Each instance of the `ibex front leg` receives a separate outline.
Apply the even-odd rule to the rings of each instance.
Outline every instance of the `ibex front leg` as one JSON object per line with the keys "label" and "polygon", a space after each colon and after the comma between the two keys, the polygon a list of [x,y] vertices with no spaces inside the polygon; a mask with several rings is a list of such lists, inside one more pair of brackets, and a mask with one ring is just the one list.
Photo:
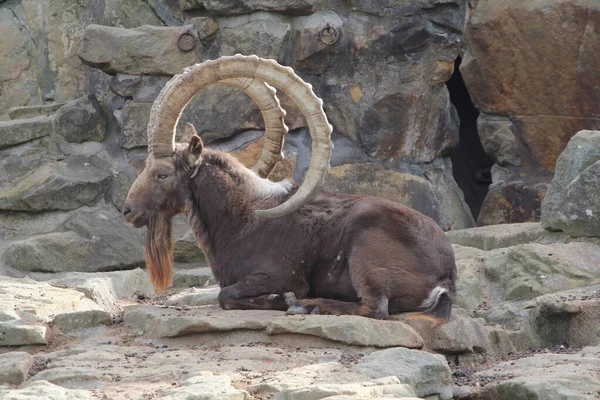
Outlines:
{"label": "ibex front leg", "polygon": [[287,287],[280,291],[280,293],[273,293],[274,289],[273,285],[275,278],[262,274],[258,275],[252,275],[232,285],[222,288],[218,296],[219,306],[225,310],[232,309],[278,310],[285,311],[296,302],[296,298],[293,288]]}

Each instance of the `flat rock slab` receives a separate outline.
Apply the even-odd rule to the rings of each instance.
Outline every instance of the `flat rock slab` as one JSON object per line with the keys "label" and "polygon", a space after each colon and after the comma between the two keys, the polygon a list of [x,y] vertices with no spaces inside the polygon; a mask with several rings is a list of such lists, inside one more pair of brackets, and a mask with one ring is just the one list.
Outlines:
{"label": "flat rock slab", "polygon": [[70,288],[78,290],[94,301],[104,309],[108,311],[113,308],[118,299],[130,298],[135,294],[139,294],[147,296],[154,294],[154,290],[146,271],[137,268],[132,270],[90,273],[79,272],[59,273],[35,273],[31,276],[37,280],[43,280],[55,287]]}
{"label": "flat rock slab", "polygon": [[47,344],[49,337],[49,331],[46,325],[32,314],[24,313],[13,313],[10,319],[6,319],[7,313],[3,313],[3,319],[0,323],[0,346],[13,346],[41,344]]}
{"label": "flat rock slab", "polygon": [[525,358],[498,364],[491,369],[478,372],[473,375],[480,378],[494,377],[500,374],[511,378],[510,379],[491,386],[483,392],[501,400],[552,399],[576,399],[589,400],[596,399],[600,389],[600,348],[588,347],[575,354],[537,354],[532,357]]}
{"label": "flat rock slab", "polygon": [[70,289],[54,287],[44,282],[37,282],[30,279],[22,279],[6,277],[0,277],[0,303],[7,310],[0,315],[0,346],[13,346],[31,344],[47,344],[49,332],[45,324],[52,323],[61,330],[69,331],[110,323],[111,315],[94,302],[85,297],[84,293]]}
{"label": "flat rock slab", "polygon": [[105,374],[101,371],[94,368],[89,368],[81,367],[77,368],[69,367],[59,367],[44,370],[31,377],[29,381],[45,381],[67,388],[83,388],[90,389],[95,387],[102,386],[102,381],[111,380],[110,375]]}
{"label": "flat rock slab", "polygon": [[27,382],[19,388],[12,390],[6,390],[0,389],[0,397],[4,400],[27,400],[36,399],[59,400],[92,400],[96,398],[92,393],[85,390],[73,390],[64,388],[50,383],[46,381],[35,381],[31,382]]}
{"label": "flat rock slab", "polygon": [[397,398],[416,397],[414,390],[408,385],[400,383],[399,379],[395,377],[385,377],[370,381],[344,384],[322,384],[292,389],[287,389],[279,393],[276,398],[288,400],[304,400],[330,398],[330,396],[348,395],[351,396],[362,396],[372,398]]}
{"label": "flat rock slab", "polygon": [[351,345],[385,347],[399,346],[411,348],[423,348],[423,339],[413,328],[399,321],[385,321],[357,316],[348,316],[311,315],[309,316],[287,316],[275,318],[269,321],[267,325],[267,334],[273,334],[292,333],[310,335],[345,343]]}
{"label": "flat rock slab", "polygon": [[326,362],[323,363],[307,365],[272,374],[255,379],[253,384],[249,387],[250,393],[273,393],[321,384],[339,384],[366,380],[368,377],[338,362]]}
{"label": "flat rock slab", "polygon": [[16,351],[0,355],[0,385],[7,384],[14,385],[18,385],[24,382],[27,378],[29,370],[33,364],[33,357],[25,352]]}
{"label": "flat rock slab", "polygon": [[165,303],[166,305],[173,306],[199,306],[214,305],[218,304],[218,295],[221,287],[215,286],[214,287],[185,289],[169,298]]}
{"label": "flat rock slab", "polygon": [[221,375],[214,375],[210,372],[206,371],[200,375],[188,379],[182,382],[178,387],[164,391],[164,395],[157,398],[159,399],[180,400],[203,399],[226,400],[242,400],[251,399],[247,391],[235,389],[231,384],[231,380],[229,376]]}
{"label": "flat rock slab", "polygon": [[162,308],[150,306],[133,306],[125,308],[124,321],[134,331],[147,337],[162,338],[184,336],[199,333],[228,331],[240,329],[255,330],[266,330],[267,322],[274,317],[283,315],[283,312],[255,310],[251,311],[239,310],[223,310],[217,307],[208,307],[196,309],[186,309]]}
{"label": "flat rock slab", "polygon": [[417,319],[408,320],[407,324],[413,328],[422,336],[426,348],[448,354],[457,354],[474,352],[479,353],[485,352],[488,347],[488,341],[486,328],[472,318],[465,315],[464,311],[459,312],[455,307],[448,323],[432,327],[429,321]]}
{"label": "flat rock slab", "polygon": [[452,230],[445,233],[453,244],[469,247],[474,247],[483,250],[491,250],[534,242],[551,243],[565,238],[564,234],[557,232],[552,232],[545,229],[537,222],[529,222],[525,223],[500,224],[457,230]]}
{"label": "flat rock slab", "polygon": [[451,386],[451,371],[446,360],[443,356],[422,351],[400,348],[394,348],[376,351],[366,356],[356,364],[356,370],[375,378],[393,376],[398,378],[401,383],[407,384],[414,388],[417,396],[421,397],[438,394],[441,399],[451,399],[453,394]]}

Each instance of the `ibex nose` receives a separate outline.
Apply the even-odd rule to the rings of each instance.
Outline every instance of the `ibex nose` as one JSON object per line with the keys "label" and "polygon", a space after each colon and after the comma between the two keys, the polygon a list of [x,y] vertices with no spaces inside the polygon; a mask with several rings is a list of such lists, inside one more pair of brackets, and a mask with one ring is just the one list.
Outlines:
{"label": "ibex nose", "polygon": [[123,216],[127,217],[131,212],[132,211],[130,207],[126,205],[124,205],[122,210]]}

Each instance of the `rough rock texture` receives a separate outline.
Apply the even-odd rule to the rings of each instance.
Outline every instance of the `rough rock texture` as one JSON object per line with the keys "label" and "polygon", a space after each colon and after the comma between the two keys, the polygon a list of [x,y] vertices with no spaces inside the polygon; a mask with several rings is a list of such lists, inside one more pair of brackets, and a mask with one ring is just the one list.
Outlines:
{"label": "rough rock texture", "polygon": [[230,377],[226,376],[214,376],[211,372],[207,371],[195,377],[185,380],[176,388],[164,391],[164,395],[159,397],[159,399],[182,400],[197,398],[206,398],[224,400],[246,400],[251,398],[246,391],[237,389],[232,386]]}
{"label": "rough rock texture", "polygon": [[0,121],[0,148],[8,147],[17,144],[42,137],[51,134],[53,129],[52,124],[52,120],[46,116],[36,116],[31,118],[7,121]]}
{"label": "rough rock texture", "polygon": [[596,343],[600,343],[600,332],[598,328],[600,324],[600,285],[596,285],[579,289],[574,289],[540,296],[536,300],[537,309],[532,318],[532,322],[543,346],[558,343],[568,343],[575,346],[582,346]]}
{"label": "rough rock texture", "polygon": [[411,386],[419,397],[437,394],[442,399],[452,399],[451,379],[450,378],[451,372],[444,357],[440,355],[420,351],[401,348],[394,348],[374,352],[364,357],[356,366],[358,370],[374,377],[396,376],[400,382]]}
{"label": "rough rock texture", "polygon": [[542,204],[542,224],[545,228],[563,231],[571,236],[600,236],[600,205],[598,193],[600,193],[600,131],[579,131],[569,142],[566,148],[560,155],[557,162],[555,174]]}
{"label": "rough rock texture", "polygon": [[51,272],[76,271],[87,272],[108,271],[122,269],[132,269],[144,263],[144,248],[130,226],[123,225],[118,217],[113,214],[101,211],[94,213],[81,211],[76,213],[59,228],[59,232],[50,233],[11,243],[2,256],[2,261],[8,266],[22,271],[37,272]]}
{"label": "rough rock texture", "polygon": [[[548,182],[548,173],[554,171],[557,159],[571,137],[581,129],[600,129],[600,113],[590,105],[599,102],[600,94],[594,87],[600,76],[589,56],[600,48],[600,37],[596,28],[600,7],[597,3],[577,0],[545,0],[536,2],[480,0],[475,6],[465,33],[465,52],[460,69],[475,106],[481,112],[478,123],[480,136],[485,149],[496,158],[497,164],[514,166],[506,190],[519,190],[522,204],[514,201],[509,208],[515,210],[505,216],[487,217],[487,213],[494,213],[499,204],[498,200],[491,200],[489,207],[482,209],[480,223],[539,221],[539,210],[544,188],[534,189],[536,183]],[[519,182],[522,175],[529,175],[530,182]],[[504,193],[503,198],[508,199],[512,197]]]}
{"label": "rough rock texture", "polygon": [[0,388],[0,395],[3,399],[10,400],[25,400],[41,398],[52,400],[92,400],[95,396],[89,391],[78,389],[67,389],[50,383],[46,381],[32,381],[26,383],[18,389],[12,390],[4,390]]}
{"label": "rough rock texture", "polygon": [[57,327],[65,327],[67,331],[77,329],[80,321],[86,322],[81,327],[94,326],[99,323],[105,323],[110,319],[110,315],[90,299],[86,298],[83,293],[69,289],[57,288],[44,283],[39,283],[32,280],[1,277],[0,282],[0,301],[6,311],[0,318],[0,346],[15,346],[29,344],[47,344],[49,333],[45,324],[52,322],[57,318]]}
{"label": "rough rock texture", "polygon": [[399,346],[411,348],[419,348],[423,347],[423,341],[419,334],[409,326],[401,322],[393,321],[382,321],[354,316],[337,316],[316,315],[312,316],[289,316],[271,319],[267,325],[267,334],[298,333],[312,335],[339,342],[355,345],[382,347],[392,347]]}
{"label": "rough rock texture", "polygon": [[15,211],[71,210],[86,205],[92,205],[106,191],[112,178],[111,173],[92,164],[91,160],[76,155],[65,160],[46,165],[36,170],[14,185],[4,189],[0,195],[0,210]]}
{"label": "rough rock texture", "polygon": [[478,217],[477,224],[479,226],[508,223],[531,222],[540,221],[540,208],[547,187],[547,183],[529,183],[518,180],[508,180],[495,183],[489,186],[489,190]]}
{"label": "rough rock texture", "polygon": [[577,354],[540,354],[527,358],[499,364],[492,370],[487,370],[476,373],[477,377],[482,378],[493,375],[499,370],[511,379],[494,385],[489,385],[483,393],[501,400],[549,399],[575,399],[590,400],[595,399],[600,390],[600,381],[597,376],[600,371],[600,359],[597,358],[598,350],[593,348],[585,348]]}
{"label": "rough rock texture", "polygon": [[67,103],[58,110],[54,118],[54,126],[55,132],[63,137],[66,141],[80,143],[84,141],[102,141],[105,135],[106,123],[101,113],[100,106],[95,96],[91,95]]}
{"label": "rough rock texture", "polygon": [[483,250],[492,250],[500,248],[504,248],[526,243],[535,242],[548,243],[557,242],[565,239],[565,235],[559,233],[555,233],[545,230],[539,222],[532,222],[528,223],[502,224],[474,228],[450,231],[446,233],[451,242],[458,245],[477,248]]}
{"label": "rough rock texture", "polygon": [[177,45],[177,40],[180,34],[187,28],[181,27],[164,27],[144,26],[133,29],[125,29],[91,24],[86,27],[81,46],[77,55],[87,65],[100,68],[111,75],[115,73],[169,75],[180,73],[184,68],[200,61],[198,55],[195,51],[187,52],[182,51]]}
{"label": "rough rock texture", "polygon": [[283,390],[278,395],[280,398],[288,400],[296,400],[329,398],[342,395],[352,396],[352,398],[360,397],[375,398],[397,398],[416,397],[415,392],[409,385],[401,384],[397,377],[386,377],[364,382],[341,384],[322,384]]}
{"label": "rough rock texture", "polygon": [[101,2],[73,2],[69,0],[43,0],[39,2],[30,1],[5,3],[0,10],[0,29],[3,40],[0,46],[0,56],[3,61],[0,70],[0,82],[3,88],[0,98],[0,115],[10,107],[68,101],[84,96],[99,89],[99,98],[105,90],[101,88],[108,83],[107,77],[100,73],[83,65],[77,55],[85,27],[91,23],[128,28],[144,25],[161,25],[162,23],[147,3],[136,0],[105,0]]}
{"label": "rough rock texture", "polygon": [[19,385],[27,379],[29,370],[33,364],[33,357],[26,352],[18,351],[15,351],[0,355],[0,385],[8,384],[13,385]]}

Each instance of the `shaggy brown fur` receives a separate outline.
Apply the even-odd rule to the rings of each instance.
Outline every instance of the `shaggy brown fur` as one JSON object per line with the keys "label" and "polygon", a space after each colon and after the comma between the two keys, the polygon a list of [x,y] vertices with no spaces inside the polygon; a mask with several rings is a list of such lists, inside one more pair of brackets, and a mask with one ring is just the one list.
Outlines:
{"label": "shaggy brown fur", "polygon": [[179,145],[171,158],[156,159],[149,157],[146,168],[132,187],[123,208],[126,219],[137,227],[150,224],[150,231],[161,233],[159,238],[150,238],[151,278],[157,290],[162,290],[171,283],[170,242],[163,236],[169,231],[164,222],[179,212],[184,212],[221,288],[219,299],[221,307],[227,309],[277,309],[297,313],[353,314],[386,319],[391,313],[410,312],[422,313],[446,322],[451,314],[452,297],[455,293],[456,269],[453,251],[445,234],[432,219],[397,203],[375,197],[322,191],[295,213],[276,219],[260,219],[253,210],[269,208],[282,203],[297,190],[298,185],[290,183],[275,183],[261,179],[228,154],[204,150],[200,138],[194,135],[188,147]]}
{"label": "shaggy brown fur", "polygon": [[152,218],[147,226],[146,239],[146,266],[151,280],[155,286],[158,292],[162,292],[172,285],[173,273],[173,255],[172,224],[170,218],[165,218],[162,214],[157,214],[156,217]]}

